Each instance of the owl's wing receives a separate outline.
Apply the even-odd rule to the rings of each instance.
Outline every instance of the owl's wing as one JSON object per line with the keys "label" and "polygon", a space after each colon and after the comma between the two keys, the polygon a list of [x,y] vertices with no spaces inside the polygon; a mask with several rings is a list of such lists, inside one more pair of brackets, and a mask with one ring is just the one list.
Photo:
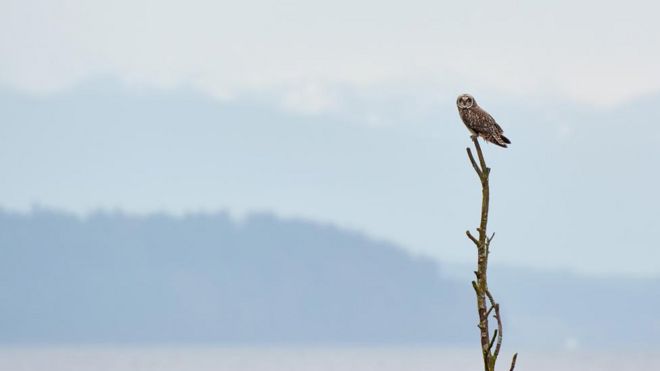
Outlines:
{"label": "owl's wing", "polygon": [[500,127],[492,116],[480,107],[476,107],[475,112],[478,116],[479,125],[484,129],[489,131],[495,129],[498,134],[502,134],[504,130]]}

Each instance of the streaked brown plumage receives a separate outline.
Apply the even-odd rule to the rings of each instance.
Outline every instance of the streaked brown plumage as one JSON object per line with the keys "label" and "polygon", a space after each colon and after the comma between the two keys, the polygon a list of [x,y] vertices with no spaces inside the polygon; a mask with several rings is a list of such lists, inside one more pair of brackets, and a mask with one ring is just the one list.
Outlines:
{"label": "streaked brown plumage", "polygon": [[481,137],[485,140],[505,148],[511,143],[509,139],[503,135],[503,130],[496,122],[493,117],[480,107],[472,96],[468,94],[462,94],[457,99],[457,106],[461,119],[472,135],[477,135]]}

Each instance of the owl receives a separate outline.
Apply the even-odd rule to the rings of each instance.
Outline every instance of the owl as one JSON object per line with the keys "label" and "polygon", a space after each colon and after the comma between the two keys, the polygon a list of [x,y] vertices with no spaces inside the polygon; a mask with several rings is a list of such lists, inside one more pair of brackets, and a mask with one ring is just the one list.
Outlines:
{"label": "owl", "polygon": [[496,122],[493,117],[480,107],[472,96],[468,94],[462,94],[457,99],[457,106],[461,119],[473,136],[481,136],[484,140],[505,148],[511,143],[509,139],[503,135],[503,130]]}

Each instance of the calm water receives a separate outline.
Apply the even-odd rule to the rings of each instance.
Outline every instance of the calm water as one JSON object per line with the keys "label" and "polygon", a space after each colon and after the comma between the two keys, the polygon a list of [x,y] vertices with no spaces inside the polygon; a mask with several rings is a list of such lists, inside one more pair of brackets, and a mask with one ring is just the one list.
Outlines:
{"label": "calm water", "polygon": [[[0,371],[189,371],[389,371],[481,370],[478,353],[461,349],[403,348],[353,348],[337,349],[315,348],[209,348],[162,347],[154,348],[66,347],[54,348],[0,348]],[[517,370],[550,371],[660,371],[660,356],[660,352],[614,354],[593,352],[577,352],[542,354],[524,352],[519,359]],[[499,369],[508,370],[509,354],[506,360],[502,359]]]}

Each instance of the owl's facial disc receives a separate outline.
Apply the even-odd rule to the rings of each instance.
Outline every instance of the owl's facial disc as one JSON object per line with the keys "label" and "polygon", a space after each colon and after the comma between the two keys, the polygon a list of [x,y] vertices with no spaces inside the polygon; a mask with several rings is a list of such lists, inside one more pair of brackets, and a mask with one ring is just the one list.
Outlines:
{"label": "owl's facial disc", "polygon": [[464,109],[471,108],[474,104],[474,98],[468,94],[463,94],[458,97],[457,102],[457,106],[460,108]]}

